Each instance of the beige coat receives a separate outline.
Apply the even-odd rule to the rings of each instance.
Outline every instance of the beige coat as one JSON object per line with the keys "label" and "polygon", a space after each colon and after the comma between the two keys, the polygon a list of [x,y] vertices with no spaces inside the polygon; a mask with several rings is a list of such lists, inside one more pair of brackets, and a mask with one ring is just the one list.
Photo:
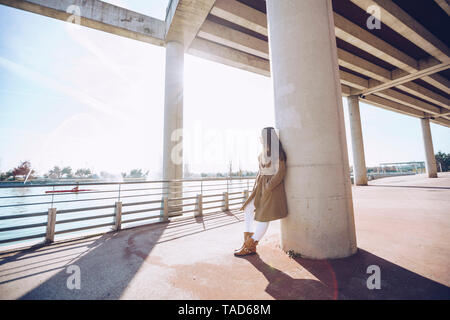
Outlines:
{"label": "beige coat", "polygon": [[275,174],[267,175],[261,174],[264,170],[262,166],[261,157],[258,157],[260,170],[259,171],[251,194],[242,207],[243,210],[249,202],[254,199],[255,211],[255,221],[265,222],[284,218],[287,214],[287,202],[284,185],[284,179],[286,172],[286,165],[285,161],[280,160],[278,169]]}

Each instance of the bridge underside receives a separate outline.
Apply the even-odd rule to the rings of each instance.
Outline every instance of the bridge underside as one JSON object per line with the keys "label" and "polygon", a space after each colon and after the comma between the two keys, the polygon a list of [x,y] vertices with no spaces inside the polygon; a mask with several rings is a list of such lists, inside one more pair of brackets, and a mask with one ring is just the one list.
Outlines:
{"label": "bridge underside", "polygon": [[[343,96],[355,95],[369,104],[419,118],[429,117],[432,122],[450,127],[450,78],[449,35],[450,23],[448,1],[368,0],[332,0],[340,76]],[[270,77],[270,62],[266,8],[266,0],[199,0],[189,1],[173,0],[165,22],[97,0],[83,1],[68,0],[58,1],[30,0],[0,0],[2,4],[63,20],[67,20],[71,14],[66,12],[70,5],[79,5],[81,9],[81,25],[161,46],[172,40],[183,42],[186,53]],[[368,30],[366,20],[371,16],[365,11],[371,6],[378,6],[381,19],[380,29]]]}

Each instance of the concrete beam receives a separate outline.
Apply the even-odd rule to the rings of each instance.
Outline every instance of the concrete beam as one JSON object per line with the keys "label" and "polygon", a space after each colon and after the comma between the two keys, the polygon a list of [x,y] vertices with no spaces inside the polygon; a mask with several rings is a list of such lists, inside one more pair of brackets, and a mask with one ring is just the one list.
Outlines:
{"label": "concrete beam", "polygon": [[[431,74],[448,69],[450,67],[450,63],[441,63],[414,73],[401,72],[401,74],[397,73],[399,76],[392,75],[393,80],[387,80],[387,78],[379,73],[374,75],[373,73],[365,72],[363,69],[360,73],[368,76],[375,75],[371,78],[384,82],[374,87],[369,88],[360,92],[360,94],[370,94],[390,88],[402,85],[413,80],[418,79]],[[447,99],[439,95],[435,96],[435,93],[429,95],[429,97],[424,97],[425,100],[431,99],[430,102],[437,103],[442,103],[448,106],[449,104]],[[355,69],[350,62],[348,68],[353,70]],[[421,86],[417,85],[419,90],[426,89]],[[388,70],[381,68],[383,70],[389,72]],[[359,70],[358,67],[355,71]]]}
{"label": "concrete beam", "polygon": [[446,45],[391,0],[350,0],[355,4],[365,11],[371,6],[376,6],[380,9],[381,19],[383,23],[419,47],[432,56],[443,62],[449,61],[450,51]]}
{"label": "concrete beam", "polygon": [[[166,38],[166,42],[175,41],[184,45],[185,51],[188,49],[212,8],[214,4],[215,0],[177,0],[176,7],[171,20],[170,25],[167,31]],[[174,10],[172,7],[170,11]]]}
{"label": "concrete beam", "polygon": [[216,16],[244,27],[248,29],[267,36],[268,35],[267,26],[267,19],[266,14],[263,13],[246,5],[235,0],[216,0],[215,4],[211,11],[212,15]]}
{"label": "concrete beam", "polygon": [[351,87],[350,87],[346,85],[341,84],[341,89],[342,95],[343,97],[347,97],[351,95]]}
{"label": "concrete beam", "polygon": [[369,81],[363,78],[348,72],[341,70],[339,70],[341,84],[347,85],[361,90],[369,87]]}
{"label": "concrete beam", "polygon": [[67,12],[68,8],[74,5],[80,7],[80,24],[87,27],[117,35],[149,43],[160,46],[164,46],[165,28],[165,22],[154,18],[97,0],[60,0],[56,1],[40,0],[0,0],[0,4],[8,6],[64,21],[68,21],[72,14]]}
{"label": "concrete beam", "polygon": [[430,121],[436,124],[442,125],[450,128],[450,120],[445,118],[435,118],[433,119],[434,118],[430,119]]}
{"label": "concrete beam", "polygon": [[447,14],[448,15],[450,16],[450,4],[448,0],[434,0]]}
{"label": "concrete beam", "polygon": [[231,48],[200,38],[195,38],[187,52],[189,54],[238,68],[266,76],[270,76],[270,65],[269,61],[253,55]]}
{"label": "concrete beam", "polygon": [[450,81],[438,74],[434,74],[422,78],[422,80],[434,86],[442,91],[448,93],[446,94],[450,94]]}
{"label": "concrete beam", "polygon": [[379,107],[392,111],[396,112],[415,117],[424,117],[425,113],[421,111],[404,105],[400,103],[374,95],[369,95],[364,98],[360,98],[360,101]]}
{"label": "concrete beam", "polygon": [[442,107],[446,109],[450,109],[450,99],[447,98],[432,91],[417,84],[413,82],[408,82],[397,86],[399,89],[425,100],[433,103]]}
{"label": "concrete beam", "polygon": [[400,73],[403,76],[391,81],[390,78],[391,72],[370,62],[344,50],[338,48],[338,60],[340,65],[377,80],[377,81],[372,80],[367,83],[366,79],[341,71],[341,82],[354,88],[359,89],[351,93],[357,95],[368,95],[394,87],[397,87],[404,91],[447,109],[450,109],[450,102],[447,98],[410,81],[421,77],[425,74],[435,72],[449,68],[449,63],[436,65],[434,64],[427,68],[412,74],[405,72]]}
{"label": "concrete beam", "polygon": [[391,80],[391,73],[390,71],[379,66],[355,55],[342,49],[338,48],[337,51],[338,55],[338,59],[339,65],[357,72],[371,78],[376,79],[383,82]]}
{"label": "concrete beam", "polygon": [[418,71],[418,62],[414,59],[373,34],[341,16],[340,14],[334,13],[335,29],[336,37],[337,37],[381,59],[401,69],[411,72]]}
{"label": "concrete beam", "polygon": [[416,99],[410,96],[394,90],[392,89],[389,89],[375,93],[375,95],[394,101],[431,114],[438,115],[442,112],[440,108],[428,103],[418,99]]}
{"label": "concrete beam", "polygon": [[[436,115],[438,115],[441,113],[441,109],[438,107],[423,101],[391,89],[388,89],[374,93],[379,96],[402,104],[410,107],[416,109]],[[359,90],[363,89],[368,88],[371,84],[375,86],[380,84],[380,82],[376,80],[367,80],[363,78],[345,71],[340,70],[340,76],[341,84],[343,84]],[[353,90],[352,94],[358,93]]]}
{"label": "concrete beam", "polygon": [[205,39],[251,54],[255,55],[268,60],[269,58],[269,49],[268,42],[219,24],[206,20],[202,26],[197,36]]}

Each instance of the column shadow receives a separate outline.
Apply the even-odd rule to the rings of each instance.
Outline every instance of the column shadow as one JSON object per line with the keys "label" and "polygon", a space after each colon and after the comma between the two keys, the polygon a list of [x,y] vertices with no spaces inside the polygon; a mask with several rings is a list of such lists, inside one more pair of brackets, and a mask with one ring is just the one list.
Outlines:
{"label": "column shadow", "polygon": [[333,288],[328,286],[327,284],[317,280],[311,279],[296,279],[281,271],[267,264],[257,255],[242,257],[249,261],[256,269],[262,273],[269,283],[266,288],[265,291],[276,300],[324,300],[333,299]]}
{"label": "column shadow", "polygon": [[[436,299],[450,299],[450,287],[422,276],[364,250],[360,249],[355,255],[347,258],[331,260],[314,260],[302,258],[292,258],[298,263],[300,267],[306,269],[319,280],[294,279],[288,275],[268,265],[256,255],[245,258],[264,275],[269,282],[266,292],[276,299],[346,299],[359,300],[376,299],[380,300],[393,299],[421,300]],[[372,265],[380,266],[381,275],[381,289],[368,289],[367,282],[372,273],[367,273],[367,268]]]}
{"label": "column shadow", "polygon": [[[64,268],[41,284],[23,295],[20,299],[30,300],[55,299],[63,300],[68,299],[119,299],[122,294],[154,247],[164,231],[167,224],[159,224],[154,226],[137,228],[114,233],[105,234],[87,246],[86,252],[66,263]],[[72,264],[78,266],[80,271],[81,285],[81,290],[71,290],[67,288],[67,280],[70,275],[66,271],[66,267]]]}

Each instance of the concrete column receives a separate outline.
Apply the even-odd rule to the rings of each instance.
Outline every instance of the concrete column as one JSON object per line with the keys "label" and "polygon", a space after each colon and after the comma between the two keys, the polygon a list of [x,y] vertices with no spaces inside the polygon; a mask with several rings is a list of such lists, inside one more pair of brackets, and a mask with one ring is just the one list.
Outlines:
{"label": "concrete column", "polygon": [[[164,120],[163,162],[163,180],[182,179],[182,158],[183,160],[182,143],[183,115],[183,82],[184,60],[184,46],[180,43],[173,41],[166,43],[165,87]],[[173,192],[180,190],[173,187],[180,184],[172,184],[170,190]],[[175,194],[171,194],[169,198],[178,197],[179,195]]]}
{"label": "concrete column", "polygon": [[347,99],[348,105],[351,133],[352,142],[354,177],[355,185],[367,185],[367,171],[366,167],[364,149],[362,131],[360,114],[359,101],[357,96],[349,96]]}
{"label": "concrete column", "polygon": [[429,179],[430,178],[437,178],[437,169],[435,157],[432,140],[429,118],[422,118],[421,121],[423,140],[425,150],[426,162],[426,166]]}
{"label": "concrete column", "polygon": [[308,258],[319,259],[346,257],[357,251],[350,178],[341,93],[331,0],[267,0],[271,70],[274,88],[274,96],[276,125],[280,131],[280,138],[287,152],[287,172],[285,183],[288,205],[288,216],[281,220],[281,245],[284,251],[292,250]]}

